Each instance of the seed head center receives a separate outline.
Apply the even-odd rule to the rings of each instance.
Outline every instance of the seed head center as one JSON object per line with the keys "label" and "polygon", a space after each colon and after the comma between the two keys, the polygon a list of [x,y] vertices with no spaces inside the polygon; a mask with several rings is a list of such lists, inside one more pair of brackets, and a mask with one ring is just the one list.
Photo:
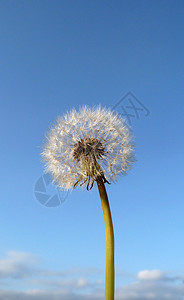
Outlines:
{"label": "seed head center", "polygon": [[76,143],[75,144],[73,150],[73,157],[78,161],[80,161],[81,158],[92,156],[97,159],[101,159],[104,153],[104,147],[101,142],[94,138],[89,138],[85,139],[82,139]]}

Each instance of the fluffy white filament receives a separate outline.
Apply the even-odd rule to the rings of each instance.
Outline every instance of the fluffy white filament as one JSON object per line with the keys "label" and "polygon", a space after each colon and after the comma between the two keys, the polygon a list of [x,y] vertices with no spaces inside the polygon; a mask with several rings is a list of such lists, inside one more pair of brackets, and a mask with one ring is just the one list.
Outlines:
{"label": "fluffy white filament", "polygon": [[[130,169],[132,164],[135,160],[133,152],[133,147],[129,130],[123,119],[115,113],[108,109],[99,107],[95,108],[91,108],[83,106],[78,113],[75,109],[68,113],[63,117],[58,118],[57,122],[49,131],[46,138],[47,139],[43,150],[42,155],[46,163],[46,171],[52,175],[54,181],[58,186],[67,190],[73,188],[76,184],[92,186],[97,177],[102,175],[109,181],[115,181],[118,175],[125,174]],[[102,155],[99,156],[93,149],[93,155],[81,155],[77,161],[74,156],[74,149],[76,149],[76,144],[80,141],[85,141],[91,139],[97,140],[103,147]]]}

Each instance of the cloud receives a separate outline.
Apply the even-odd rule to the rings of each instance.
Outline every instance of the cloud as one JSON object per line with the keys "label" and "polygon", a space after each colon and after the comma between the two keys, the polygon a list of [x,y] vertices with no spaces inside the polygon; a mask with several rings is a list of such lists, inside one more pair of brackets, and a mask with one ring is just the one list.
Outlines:
{"label": "cloud", "polygon": [[4,299],[13,300],[61,300],[104,300],[104,295],[100,295],[94,294],[96,295],[86,294],[75,294],[71,292],[67,292],[67,293],[60,291],[55,291],[49,292],[51,291],[34,290],[30,290],[30,291],[23,292],[19,292],[13,291],[12,292],[8,291],[0,291],[0,300],[6,300]]}
{"label": "cloud", "polygon": [[155,269],[156,270],[147,270],[141,271],[137,274],[137,278],[141,280],[160,280],[165,278],[165,273],[159,270]]}
{"label": "cloud", "polygon": [[183,276],[173,276],[171,272],[164,272],[160,270],[156,269],[154,270],[145,270],[138,272],[137,277],[138,281],[128,285],[124,286],[121,288],[117,289],[117,300],[151,300],[149,299],[156,300],[184,300],[184,291]]}
{"label": "cloud", "polygon": [[184,279],[184,277],[182,276],[173,276],[171,273],[171,277],[169,274],[172,272],[164,272],[157,269],[153,269],[155,270],[145,270],[138,272],[137,277],[137,279],[141,280],[152,281],[162,281],[169,282],[180,281]]}
{"label": "cloud", "polygon": [[154,281],[144,282],[146,281],[140,281],[142,282],[137,282],[127,286],[125,286],[117,291],[117,300],[147,300],[151,299],[156,300],[183,300],[184,290],[183,282],[177,285],[169,283]]}
{"label": "cloud", "polygon": [[95,275],[102,275],[103,277],[103,271],[97,268],[82,268],[84,269],[76,268],[71,268],[73,269],[62,270],[64,271],[47,270],[40,270],[40,275],[45,276],[74,276],[79,274],[79,273],[84,276]]}
{"label": "cloud", "polygon": [[[40,259],[30,253],[13,251],[8,251],[0,261],[0,286],[4,287],[4,292],[0,290],[0,300],[9,299],[53,299],[57,299],[58,295],[62,294],[62,300],[64,295],[67,295],[66,299],[72,298],[74,294],[82,292],[91,293],[96,289],[103,286],[103,281],[98,280],[94,280],[94,277],[99,276],[100,270],[95,268],[75,269],[57,271],[40,268]],[[24,289],[19,292],[15,291],[6,291],[5,288],[10,286],[11,282],[11,288],[16,285],[16,288]],[[30,287],[30,291],[26,291],[26,287]]]}
{"label": "cloud", "polygon": [[[98,277],[103,279],[102,270],[89,268],[83,269],[75,269],[56,271],[58,270],[46,270],[40,267],[40,259],[31,254],[23,252],[10,251],[5,254],[4,258],[0,260],[0,285],[4,288],[0,290],[0,300],[8,299],[11,300],[60,300],[104,300],[104,281],[98,279]],[[132,277],[132,283],[121,287],[118,287],[116,291],[116,300],[184,300],[184,291],[183,276],[177,276],[172,273],[174,272],[165,272],[161,270],[155,269],[153,270],[142,270],[137,273],[137,276]],[[119,272],[119,279],[126,274]],[[8,290],[9,285],[10,281],[12,290]],[[16,291],[13,290],[13,286],[16,286]],[[21,288],[17,291],[18,286]]]}
{"label": "cloud", "polygon": [[32,267],[38,263],[38,259],[34,256],[28,253],[23,252],[9,251],[5,254],[5,258],[0,260],[0,278],[23,278],[29,276],[34,273],[34,268]]}
{"label": "cloud", "polygon": [[45,269],[40,267],[41,260],[36,256],[29,253],[16,251],[9,251],[5,253],[5,254],[3,259],[0,259],[0,278],[5,278],[3,279],[10,278],[18,279],[25,278],[29,278],[33,276],[37,276],[46,278],[59,277],[74,277],[80,275],[82,278],[79,285],[84,285],[83,277],[95,275],[102,275],[103,277],[103,273],[100,269],[94,268],[86,268],[82,269],[76,268],[58,271],[56,270],[51,270]]}
{"label": "cloud", "polygon": [[[157,280],[145,280],[141,280],[118,289],[116,295],[116,300],[183,300],[184,291],[184,287],[182,282],[179,284],[175,284]],[[9,300],[61,300],[104,300],[104,289],[97,289],[92,292],[85,293],[83,292],[78,293],[73,291],[67,290],[61,288],[54,290],[46,290],[36,289],[28,290],[23,292],[7,291],[0,291],[0,300],[8,299]]]}
{"label": "cloud", "polygon": [[31,280],[29,281],[32,285],[42,287],[46,287],[52,289],[57,289],[62,288],[62,290],[67,290],[72,291],[89,289],[92,290],[103,286],[103,281],[100,280],[92,281],[86,278],[78,277],[80,278],[72,279],[67,279],[63,278],[63,279],[39,279]]}

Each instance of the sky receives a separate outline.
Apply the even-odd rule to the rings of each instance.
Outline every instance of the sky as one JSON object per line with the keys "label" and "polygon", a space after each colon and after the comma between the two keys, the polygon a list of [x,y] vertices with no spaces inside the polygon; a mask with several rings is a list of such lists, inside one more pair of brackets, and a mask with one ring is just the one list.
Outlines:
{"label": "sky", "polygon": [[[0,299],[45,300],[100,300],[104,299],[105,257],[105,234],[103,217],[100,200],[96,185],[90,192],[79,188],[67,193],[44,181],[44,167],[40,155],[46,133],[57,117],[74,108],[79,109],[82,105],[107,107],[124,117],[132,128],[136,146],[135,151],[137,161],[126,176],[119,177],[117,182],[107,186],[114,226],[115,238],[116,300],[184,300],[184,232],[183,165],[184,141],[183,137],[184,87],[184,17],[184,1],[166,0],[157,1],[136,0],[97,1],[75,0],[0,0],[0,128],[1,146],[0,151],[1,171],[0,222]],[[57,196],[54,200],[45,201],[41,194]],[[46,192],[40,191],[45,183]]]}

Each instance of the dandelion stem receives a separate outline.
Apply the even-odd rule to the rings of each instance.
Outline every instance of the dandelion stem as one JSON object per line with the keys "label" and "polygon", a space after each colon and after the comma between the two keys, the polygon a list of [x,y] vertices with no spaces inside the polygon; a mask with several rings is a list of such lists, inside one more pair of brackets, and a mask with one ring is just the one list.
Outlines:
{"label": "dandelion stem", "polygon": [[114,300],[114,237],[113,226],[110,208],[108,198],[103,180],[100,176],[97,180],[97,183],[100,196],[104,218],[106,237],[106,267],[105,288],[105,300]]}

